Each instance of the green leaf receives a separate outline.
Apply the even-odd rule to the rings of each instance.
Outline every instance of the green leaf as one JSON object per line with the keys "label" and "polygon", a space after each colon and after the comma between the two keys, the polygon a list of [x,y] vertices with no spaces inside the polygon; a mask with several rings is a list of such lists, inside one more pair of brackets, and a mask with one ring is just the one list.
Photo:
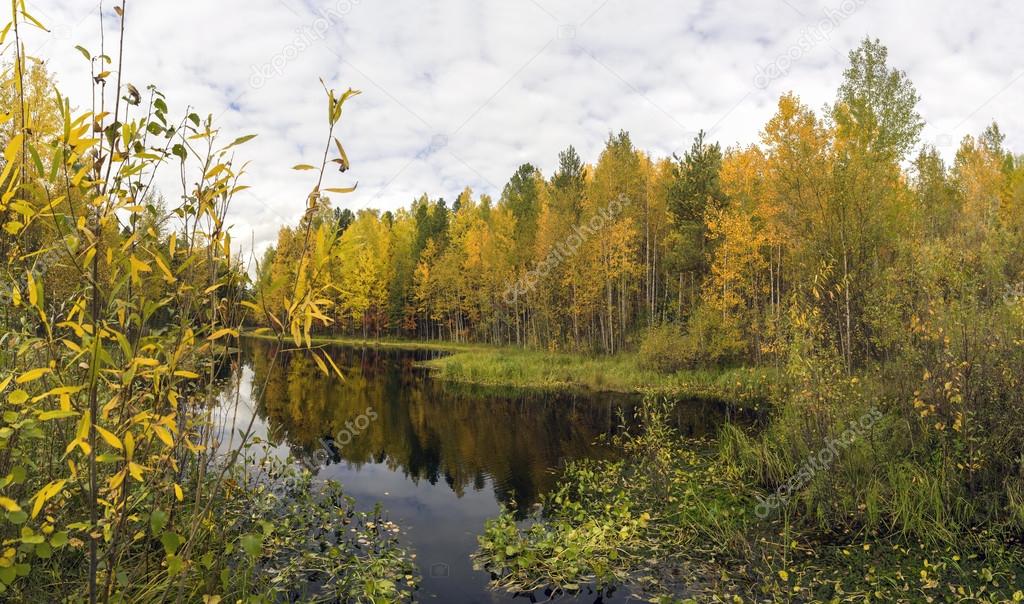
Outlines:
{"label": "green leaf", "polygon": [[235,146],[243,144],[251,140],[257,136],[256,134],[249,134],[251,135],[246,135],[235,139],[235,140],[225,147],[225,150]]}
{"label": "green leaf", "polygon": [[160,539],[163,546],[168,557],[173,556],[181,544],[181,537],[176,533],[168,531],[163,533]]}
{"label": "green leaf", "polygon": [[167,513],[159,509],[155,509],[150,516],[150,524],[153,536],[161,534],[168,521],[168,517]]}
{"label": "green leaf", "polygon": [[49,544],[44,542],[36,545],[35,550],[35,554],[40,558],[45,559],[49,559],[52,555],[52,548]]}
{"label": "green leaf", "polygon": [[68,543],[68,534],[64,531],[53,533],[50,539],[50,545],[55,548],[59,548],[62,547]]}
{"label": "green leaf", "polygon": [[243,549],[250,557],[254,558],[258,556],[262,550],[262,536],[254,534],[247,534],[240,537],[240,543]]}
{"label": "green leaf", "polygon": [[183,564],[181,559],[177,556],[169,555],[167,559],[168,569],[168,575],[172,577],[176,576],[181,571]]}

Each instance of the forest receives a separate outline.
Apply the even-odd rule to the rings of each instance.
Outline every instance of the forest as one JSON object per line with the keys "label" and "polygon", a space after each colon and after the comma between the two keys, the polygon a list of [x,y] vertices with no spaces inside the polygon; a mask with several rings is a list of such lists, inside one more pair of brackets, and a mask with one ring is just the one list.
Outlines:
{"label": "forest", "polygon": [[954,300],[992,313],[1009,315],[1021,289],[1024,180],[1024,161],[1007,149],[997,123],[962,141],[950,166],[937,149],[918,140],[924,120],[917,112],[918,94],[904,73],[888,65],[885,47],[867,39],[853,54],[834,104],[816,113],[792,93],[783,96],[755,144],[725,148],[700,134],[682,157],[656,158],[634,147],[627,132],[610,135],[596,163],[586,164],[571,145],[559,154],[558,169],[548,178],[526,163],[513,174],[497,200],[463,189],[452,202],[424,195],[397,212],[324,206],[294,227],[284,228],[260,261],[253,296],[263,311],[253,316],[264,324],[280,323],[289,307],[296,280],[297,258],[307,231],[338,237],[338,258],[319,278],[327,285],[331,321],[317,330],[326,334],[437,339],[606,354],[639,349],[647,336],[651,346],[678,344],[663,350],[668,364],[780,363],[797,335],[815,330],[850,370],[908,355],[915,346],[913,331],[951,314]]}

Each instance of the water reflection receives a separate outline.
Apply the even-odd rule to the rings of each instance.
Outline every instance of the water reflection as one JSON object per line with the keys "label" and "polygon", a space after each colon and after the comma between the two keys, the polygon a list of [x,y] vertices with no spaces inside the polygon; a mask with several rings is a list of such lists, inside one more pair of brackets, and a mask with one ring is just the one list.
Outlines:
{"label": "water reflection", "polygon": [[[486,520],[498,514],[501,504],[513,501],[525,512],[557,481],[557,468],[572,459],[615,456],[615,449],[599,442],[618,432],[632,417],[637,398],[616,394],[574,394],[528,393],[448,384],[430,379],[416,364],[436,353],[334,347],[327,351],[346,377],[324,376],[308,353],[278,348],[274,342],[244,340],[242,369],[229,381],[232,385],[216,413],[226,448],[252,424],[253,433],[272,443],[275,454],[295,456],[325,479],[339,480],[346,492],[367,509],[380,501],[403,530],[403,538],[416,553],[422,579],[419,601],[474,603],[529,601],[529,593],[516,598],[488,590],[488,574],[473,570],[470,558]],[[724,420],[728,411],[715,404],[688,403],[677,406],[676,424],[682,435],[709,436]],[[630,602],[623,591],[612,596],[579,595],[578,602]]]}
{"label": "water reflection", "polygon": [[599,437],[616,432],[623,414],[631,418],[634,401],[620,395],[496,395],[493,391],[450,385],[425,378],[424,372],[414,364],[430,353],[337,348],[330,352],[346,377],[324,376],[308,353],[280,351],[274,359],[274,343],[249,341],[245,345],[256,388],[257,414],[267,423],[269,440],[276,445],[286,444],[294,455],[313,467],[344,461],[357,470],[366,464],[381,464],[413,481],[446,484],[460,497],[469,489],[482,490],[490,483],[499,502],[515,501],[524,507],[535,502],[556,477],[551,470],[567,459],[612,455],[612,448],[598,443]]}

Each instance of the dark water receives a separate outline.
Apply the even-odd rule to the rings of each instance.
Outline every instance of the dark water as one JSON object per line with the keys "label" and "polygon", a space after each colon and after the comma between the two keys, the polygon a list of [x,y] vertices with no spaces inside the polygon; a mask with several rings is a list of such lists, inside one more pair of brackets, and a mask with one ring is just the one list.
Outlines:
{"label": "dark water", "polygon": [[[336,347],[327,350],[347,378],[325,377],[307,352],[278,350],[275,343],[248,340],[243,343],[240,396],[236,406],[233,394],[219,409],[222,425],[245,429],[255,414],[254,433],[268,440],[282,457],[290,453],[317,469],[319,477],[341,481],[345,491],[368,509],[379,501],[402,528],[408,545],[416,554],[422,577],[418,600],[456,603],[530,601],[529,594],[513,595],[488,591],[488,574],[473,570],[470,558],[486,520],[498,514],[501,505],[515,502],[520,510],[528,510],[558,479],[558,468],[568,460],[616,456],[614,448],[599,441],[620,431],[632,418],[637,398],[619,394],[568,394],[500,392],[435,381],[414,364],[437,353]],[[681,404],[677,422],[684,435],[707,436],[724,421],[726,410],[714,404]],[[623,592],[600,599],[593,594],[575,597],[578,602],[629,602]],[[541,602],[547,597],[538,591],[534,598]]]}

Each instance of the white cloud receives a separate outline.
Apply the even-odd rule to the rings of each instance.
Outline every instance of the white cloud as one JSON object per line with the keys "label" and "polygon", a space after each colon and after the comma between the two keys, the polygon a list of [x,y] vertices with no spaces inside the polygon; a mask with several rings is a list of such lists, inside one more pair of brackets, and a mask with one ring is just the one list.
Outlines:
{"label": "white cloud", "polygon": [[[495,195],[520,162],[531,161],[550,174],[561,148],[574,144],[587,161],[595,159],[610,131],[628,129],[637,145],[659,155],[686,149],[695,130],[714,128],[712,137],[726,144],[755,142],[780,93],[793,89],[815,109],[832,100],[850,49],[865,35],[879,38],[889,47],[891,63],[907,71],[922,96],[920,110],[928,122],[923,138],[941,143],[948,158],[963,135],[980,131],[993,118],[1000,122],[1012,148],[1024,151],[1024,119],[1018,109],[1024,92],[1024,72],[1015,58],[1024,53],[1024,40],[1017,31],[1024,15],[1024,4],[1010,0],[884,2],[880,0],[749,0],[731,3],[609,0],[517,0],[513,2],[324,0],[180,0],[128,3],[125,79],[141,89],[152,82],[166,93],[173,110],[188,102],[202,114],[213,113],[229,137],[258,132],[241,154],[252,160],[247,181],[254,188],[242,194],[233,212],[237,241],[255,239],[259,250],[272,241],[278,228],[302,215],[310,175],[289,170],[297,162],[315,163],[324,145],[325,106],[319,76],[337,88],[356,87],[365,92],[347,105],[340,132],[354,166],[350,173],[330,175],[337,186],[359,180],[359,191],[336,201],[346,207],[397,208],[423,192],[451,199],[465,186]],[[30,36],[30,45],[49,60],[63,87],[82,107],[90,95],[84,62],[73,45],[99,50],[99,6],[78,1],[40,0],[33,11],[55,32],[50,37]],[[757,87],[758,70],[792,53],[784,74]],[[117,18],[106,5],[106,52],[115,51]],[[165,181],[166,196],[177,197],[172,181]]]}

